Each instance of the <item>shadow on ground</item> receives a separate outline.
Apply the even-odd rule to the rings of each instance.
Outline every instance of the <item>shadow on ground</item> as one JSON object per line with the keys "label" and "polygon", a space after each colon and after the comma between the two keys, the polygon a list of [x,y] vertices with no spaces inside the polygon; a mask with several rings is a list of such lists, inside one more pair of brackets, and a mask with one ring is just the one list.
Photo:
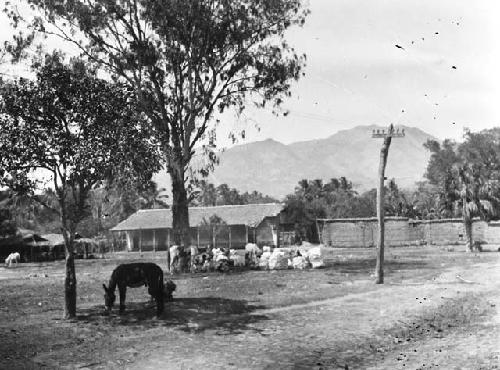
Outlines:
{"label": "shadow on ground", "polygon": [[166,302],[165,311],[159,319],[155,315],[155,302],[128,302],[124,313],[119,314],[116,306],[110,315],[105,315],[102,304],[79,310],[78,320],[83,323],[106,326],[110,329],[117,326],[127,326],[148,329],[158,327],[171,327],[186,332],[201,332],[207,330],[216,330],[217,335],[238,334],[248,330],[259,332],[260,330],[253,325],[269,318],[264,315],[251,314],[256,310],[264,307],[250,304],[246,301],[212,297],[205,297],[201,298],[177,298],[172,302]]}
{"label": "shadow on ground", "polygon": [[[369,274],[373,272],[376,264],[376,258],[367,258],[363,259],[344,261],[337,261],[333,263],[332,268],[335,273],[365,274]],[[384,263],[384,268],[386,272],[391,272],[401,270],[417,270],[429,267],[427,263],[423,261],[417,261],[413,260],[409,261],[404,261],[386,260]]]}

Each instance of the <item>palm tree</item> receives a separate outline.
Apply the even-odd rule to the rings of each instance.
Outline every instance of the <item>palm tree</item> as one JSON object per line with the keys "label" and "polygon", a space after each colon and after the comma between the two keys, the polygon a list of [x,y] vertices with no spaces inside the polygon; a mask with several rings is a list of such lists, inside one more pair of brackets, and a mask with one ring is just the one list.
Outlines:
{"label": "palm tree", "polygon": [[466,239],[466,251],[473,251],[475,247],[480,251],[480,248],[475,245],[473,238],[473,231],[472,226],[474,217],[479,217],[484,220],[488,221],[492,217],[496,215],[500,203],[498,182],[482,175],[481,166],[477,165],[462,165],[457,169],[459,185],[457,190],[461,205]]}

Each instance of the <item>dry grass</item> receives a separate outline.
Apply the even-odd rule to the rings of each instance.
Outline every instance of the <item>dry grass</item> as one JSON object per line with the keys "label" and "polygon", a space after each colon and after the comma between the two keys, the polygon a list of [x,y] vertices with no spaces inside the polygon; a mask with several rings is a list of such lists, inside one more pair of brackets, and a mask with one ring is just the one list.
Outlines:
{"label": "dry grass", "polygon": [[[127,312],[120,317],[116,312],[110,317],[103,316],[103,298],[102,283],[107,281],[113,269],[118,263],[141,260],[155,261],[163,266],[163,256],[129,254],[103,260],[77,260],[78,284],[78,319],[75,323],[60,320],[62,312],[63,263],[21,264],[19,268],[8,270],[0,269],[0,313],[2,336],[0,340],[0,368],[104,366],[132,364],[141,356],[140,349],[155,348],[146,344],[162,342],[167,334],[175,344],[171,349],[173,355],[184,356],[186,347],[197,346],[198,335],[208,347],[216,336],[236,336],[244,334],[265,336],[266,326],[282,320],[269,313],[275,308],[286,307],[319,301],[359,295],[373,291],[375,287],[370,276],[375,264],[374,250],[365,249],[335,250],[333,266],[325,269],[300,271],[243,271],[224,274],[217,273],[174,276],[177,286],[174,302],[169,305],[162,319],[154,320],[154,305],[149,302],[146,289],[129,289],[127,297]],[[372,342],[361,335],[355,341],[365,341],[358,351],[342,353],[329,363],[359,363],[363,359],[376,359],[380,347],[389,352],[401,344],[423,339],[427,336],[444,335],[455,328],[464,326],[480,313],[488,314],[483,298],[470,296],[459,304],[453,299],[421,313],[411,322],[387,324],[385,337]],[[401,288],[399,284],[431,281],[448,268],[466,269],[480,262],[498,261],[498,253],[470,254],[433,247],[391,249],[387,252],[386,285],[388,302],[392,301],[391,289]],[[345,349],[339,339],[337,351]],[[352,341],[346,341],[346,346],[353,347]]]}

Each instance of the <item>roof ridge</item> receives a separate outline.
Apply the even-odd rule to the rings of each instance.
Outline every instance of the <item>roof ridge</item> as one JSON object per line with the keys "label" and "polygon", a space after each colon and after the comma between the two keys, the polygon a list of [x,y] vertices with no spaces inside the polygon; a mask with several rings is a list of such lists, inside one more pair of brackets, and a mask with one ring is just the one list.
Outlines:
{"label": "roof ridge", "polygon": [[219,208],[227,207],[225,208],[234,207],[241,207],[256,206],[279,205],[283,205],[280,203],[252,203],[250,204],[244,204],[230,205],[226,205],[206,206],[196,206],[190,207],[188,208],[200,209]]}
{"label": "roof ridge", "polygon": [[[283,203],[252,203],[250,204],[226,205],[208,206],[191,206],[188,208],[193,209],[202,209],[221,208],[238,207],[259,206],[272,206],[270,205],[279,206],[283,206]],[[136,212],[144,212],[163,211],[170,211],[173,209],[169,208],[158,208],[154,209],[141,209]]]}

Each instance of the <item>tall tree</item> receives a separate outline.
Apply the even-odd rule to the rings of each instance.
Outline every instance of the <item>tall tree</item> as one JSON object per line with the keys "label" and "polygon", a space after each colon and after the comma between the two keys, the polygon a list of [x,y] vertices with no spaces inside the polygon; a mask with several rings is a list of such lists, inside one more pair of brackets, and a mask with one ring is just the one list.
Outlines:
{"label": "tall tree", "polygon": [[448,173],[460,162],[460,158],[457,152],[458,144],[451,140],[447,139],[441,143],[435,140],[429,140],[423,145],[431,154],[424,177],[433,185],[442,185]]}
{"label": "tall tree", "polygon": [[459,213],[463,219],[466,238],[466,251],[472,251],[475,247],[472,224],[474,216],[487,220],[498,215],[500,207],[500,133],[497,128],[476,133],[466,130],[464,134],[464,142],[458,145],[446,139],[442,146],[437,143],[428,143],[427,148],[432,152],[426,175],[430,182],[438,186],[440,193],[439,200],[441,214],[452,215]]}
{"label": "tall tree", "polygon": [[[34,66],[36,77],[34,81],[20,79],[2,84],[0,90],[0,117],[2,128],[0,132],[0,180],[14,190],[31,196],[43,203],[42,198],[34,197],[38,187],[52,187],[57,199],[57,207],[44,203],[59,215],[65,244],[66,265],[64,318],[73,318],[76,314],[77,281],[74,260],[74,240],[77,226],[86,216],[89,209],[88,200],[90,191],[107,179],[117,179],[119,173],[126,177],[149,177],[159,166],[153,148],[145,139],[148,133],[143,130],[144,126],[136,124],[142,118],[135,113],[133,96],[120,86],[98,79],[94,71],[87,69],[82,61],[75,60],[70,64],[65,63],[60,54],[46,56],[45,62]],[[38,169],[50,174],[50,183],[41,183],[31,175]]]}
{"label": "tall tree", "polygon": [[[55,2],[42,0],[25,0],[42,14],[32,22],[33,30],[55,34],[78,47],[87,57],[103,66],[134,89],[141,104],[141,109],[152,123],[163,150],[166,168],[171,177],[173,198],[172,208],[175,243],[189,245],[188,191],[189,173],[188,168],[196,146],[208,140],[207,136],[215,127],[214,112],[222,113],[229,107],[234,107],[240,114],[249,102],[264,108],[269,101],[276,108],[290,95],[290,83],[300,77],[305,61],[285,40],[285,32],[291,25],[302,25],[308,12],[301,4],[301,0],[281,0],[263,1],[241,0],[63,0]],[[202,150],[210,159],[207,166],[198,171],[205,176],[217,160],[213,145],[203,145]]]}

